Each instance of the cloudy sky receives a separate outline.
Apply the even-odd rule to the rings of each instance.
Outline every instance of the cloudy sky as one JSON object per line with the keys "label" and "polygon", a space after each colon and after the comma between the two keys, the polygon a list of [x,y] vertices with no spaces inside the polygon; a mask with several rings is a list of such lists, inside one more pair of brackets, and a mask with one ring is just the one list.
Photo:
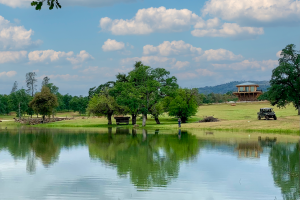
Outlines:
{"label": "cloudy sky", "polygon": [[52,82],[59,87],[62,94],[68,93],[74,95],[87,95],[90,88],[114,79],[117,73],[125,73],[132,69],[135,62],[140,60],[146,65],[153,67],[164,67],[177,77],[181,87],[194,87],[211,86],[232,81],[247,80],[269,80],[273,68],[277,66],[280,52],[287,44],[296,44],[298,50],[300,46],[300,1],[288,0],[189,0],[182,1],[160,0],[59,0],[63,9],[49,11],[45,5],[41,11],[36,11],[30,4],[31,0],[0,0],[0,94],[10,92],[14,81],[18,81],[20,87],[25,87],[25,73],[35,71],[38,78],[38,88],[40,88],[41,80],[44,76],[49,76]]}

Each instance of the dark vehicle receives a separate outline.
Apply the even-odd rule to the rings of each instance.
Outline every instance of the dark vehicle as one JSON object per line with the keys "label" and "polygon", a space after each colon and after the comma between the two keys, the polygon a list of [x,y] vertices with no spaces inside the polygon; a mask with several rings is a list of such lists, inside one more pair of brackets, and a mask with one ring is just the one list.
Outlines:
{"label": "dark vehicle", "polygon": [[276,114],[275,113],[272,108],[262,108],[261,107],[260,112],[256,113],[258,114],[258,120],[262,120],[260,119],[265,118],[267,120],[271,119],[269,118],[274,118],[272,119],[277,120]]}

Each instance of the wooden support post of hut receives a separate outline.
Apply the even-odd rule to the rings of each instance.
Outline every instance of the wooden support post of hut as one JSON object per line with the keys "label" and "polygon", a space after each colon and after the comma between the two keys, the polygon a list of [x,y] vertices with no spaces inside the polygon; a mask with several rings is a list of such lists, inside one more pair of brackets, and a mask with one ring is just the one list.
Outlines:
{"label": "wooden support post of hut", "polygon": [[128,126],[130,117],[114,117],[115,121],[116,119],[116,124],[119,125],[121,123],[126,123]]}
{"label": "wooden support post of hut", "polygon": [[233,92],[233,94],[237,96],[239,99],[239,101],[257,101],[257,98],[262,94],[262,90],[258,90],[259,85],[253,83],[248,82],[241,84],[235,86],[238,88],[237,92]]}

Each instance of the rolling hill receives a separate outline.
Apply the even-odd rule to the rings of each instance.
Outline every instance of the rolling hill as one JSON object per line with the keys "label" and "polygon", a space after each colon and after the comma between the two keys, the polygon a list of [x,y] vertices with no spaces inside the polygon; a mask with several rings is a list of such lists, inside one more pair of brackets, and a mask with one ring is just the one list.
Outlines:
{"label": "rolling hill", "polygon": [[257,88],[263,91],[263,92],[267,91],[267,88],[270,87],[269,81],[233,81],[231,82],[219,85],[214,86],[210,86],[202,87],[198,88],[200,94],[201,93],[207,94],[212,93],[217,93],[224,94],[230,91],[236,91],[237,89],[236,85],[246,82],[248,82],[255,83],[259,85],[259,88]]}

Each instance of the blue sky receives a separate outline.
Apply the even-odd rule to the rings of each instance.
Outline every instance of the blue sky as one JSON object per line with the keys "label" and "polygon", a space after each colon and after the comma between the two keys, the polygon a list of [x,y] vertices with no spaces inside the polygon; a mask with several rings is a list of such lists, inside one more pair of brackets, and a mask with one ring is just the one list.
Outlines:
{"label": "blue sky", "polygon": [[146,65],[153,67],[164,67],[178,78],[178,82],[181,87],[197,87],[217,85],[231,81],[248,80],[269,80],[273,69],[277,66],[281,50],[288,44],[294,43],[299,50],[300,40],[300,2],[292,0],[212,0],[202,1],[188,0],[184,1],[128,0],[60,0],[63,9],[49,11],[45,5],[40,12],[29,6],[31,0],[0,0],[0,93],[10,93],[14,81],[18,81],[20,88],[25,86],[25,74],[32,71],[36,72],[38,79],[38,89],[44,76],[49,76],[52,82],[59,87],[62,94],[69,93],[73,95],[87,95],[90,88],[114,79],[117,73],[126,73],[131,70],[135,62],[140,60]]}

